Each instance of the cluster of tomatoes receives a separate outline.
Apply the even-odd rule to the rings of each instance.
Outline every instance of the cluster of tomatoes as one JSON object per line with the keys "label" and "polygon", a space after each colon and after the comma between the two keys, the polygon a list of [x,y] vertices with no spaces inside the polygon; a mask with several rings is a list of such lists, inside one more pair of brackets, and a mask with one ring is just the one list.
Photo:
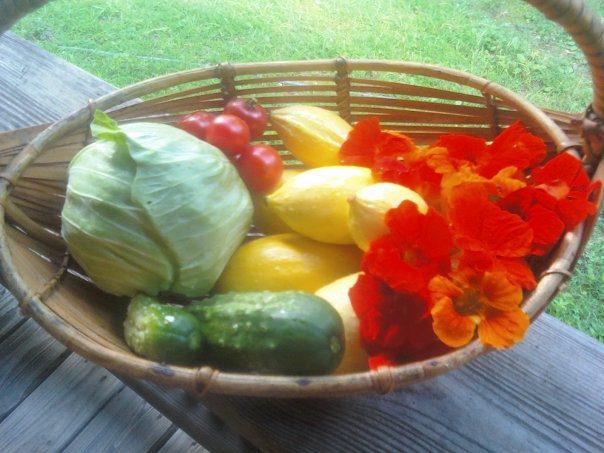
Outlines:
{"label": "cluster of tomatoes", "polygon": [[250,191],[257,192],[270,192],[280,181],[283,170],[283,164],[280,156],[274,148],[266,144],[250,142],[261,138],[268,124],[268,113],[255,99],[234,98],[227,103],[221,114],[217,114],[205,111],[197,111],[183,117],[178,123],[178,127],[207,142],[219,148],[233,163]]}

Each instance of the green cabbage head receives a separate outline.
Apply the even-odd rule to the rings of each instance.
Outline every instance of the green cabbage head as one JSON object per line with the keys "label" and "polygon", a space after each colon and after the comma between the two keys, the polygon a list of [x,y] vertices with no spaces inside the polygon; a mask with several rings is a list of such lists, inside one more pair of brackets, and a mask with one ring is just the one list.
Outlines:
{"label": "green cabbage head", "polygon": [[103,112],[97,112],[90,129],[97,140],[80,151],[69,165],[66,199],[62,213],[62,234],[72,255],[98,287],[111,294],[132,296],[139,292],[153,295],[165,291],[192,297],[204,295],[211,289],[232,254],[241,243],[250,227],[253,209],[250,196],[236,169],[218,149],[177,128],[168,125],[149,123],[133,123],[120,126]]}

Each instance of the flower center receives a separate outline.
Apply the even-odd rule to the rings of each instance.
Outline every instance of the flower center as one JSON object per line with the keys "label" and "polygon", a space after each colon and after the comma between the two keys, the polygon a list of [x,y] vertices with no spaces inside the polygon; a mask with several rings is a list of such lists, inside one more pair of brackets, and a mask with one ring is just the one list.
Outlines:
{"label": "flower center", "polygon": [[472,288],[468,288],[462,295],[458,296],[453,299],[453,304],[456,311],[461,315],[465,316],[474,315],[480,313],[484,309],[484,305],[481,299],[481,295],[480,291]]}

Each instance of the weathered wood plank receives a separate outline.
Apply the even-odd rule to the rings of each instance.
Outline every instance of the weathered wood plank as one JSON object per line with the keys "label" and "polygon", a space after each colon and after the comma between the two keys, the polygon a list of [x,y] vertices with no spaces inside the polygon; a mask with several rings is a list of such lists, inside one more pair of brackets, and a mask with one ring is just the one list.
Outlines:
{"label": "weathered wood plank", "polygon": [[94,99],[114,89],[111,85],[75,66],[40,49],[33,44],[10,33],[0,36],[0,131],[14,129],[55,120],[85,105],[88,98]]}
{"label": "weathered wood plank", "polygon": [[169,420],[164,417],[129,388],[123,387],[109,402],[64,449],[64,453],[77,453],[86,451],[103,452],[143,452],[148,451],[158,443],[164,444],[173,434],[176,429]]}
{"label": "weathered wood plank", "polygon": [[163,388],[149,382],[136,380],[125,377],[119,376],[121,380],[194,439],[205,448],[213,452],[246,452],[255,451],[236,432],[232,430],[200,403],[189,396],[181,390]]}
{"label": "weathered wood plank", "polygon": [[0,422],[4,419],[50,374],[64,361],[69,353],[66,348],[54,340],[37,324],[32,320],[28,320],[0,343]]}
{"label": "weathered wood plank", "polygon": [[[446,375],[385,396],[361,396],[330,400],[280,400],[211,396],[200,399],[206,406],[262,451],[461,451],[601,451],[604,432],[604,345],[544,314],[531,329],[525,341],[509,351],[492,353]],[[180,426],[195,437],[195,428],[181,418]]]}
{"label": "weathered wood plank", "polygon": [[158,453],[205,453],[209,451],[202,447],[194,440],[182,430],[178,430],[166,443],[165,445],[158,450]]}
{"label": "weathered wood plank", "polygon": [[72,353],[56,371],[34,390],[0,425],[0,452],[55,451],[60,450],[71,441],[123,385],[122,383],[107,371]]}
{"label": "weathered wood plank", "polygon": [[17,301],[7,289],[0,285],[0,342],[9,335],[15,329],[26,320],[20,316],[20,314]]}

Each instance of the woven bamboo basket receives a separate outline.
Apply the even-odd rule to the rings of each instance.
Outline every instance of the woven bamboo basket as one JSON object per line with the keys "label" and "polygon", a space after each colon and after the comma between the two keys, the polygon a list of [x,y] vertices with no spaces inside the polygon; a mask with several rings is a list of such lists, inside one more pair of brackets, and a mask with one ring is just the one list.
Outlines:
{"label": "woven bamboo basket", "polygon": [[[85,357],[117,373],[184,389],[198,396],[206,392],[273,397],[306,396],[322,397],[374,392],[383,393],[453,370],[490,350],[477,341],[452,352],[431,359],[367,372],[334,376],[304,377],[267,376],[227,373],[208,367],[181,367],[155,363],[132,354],[123,339],[122,323],[125,315],[125,301],[99,291],[69,255],[60,236],[61,210],[64,199],[67,165],[74,154],[91,141],[89,126],[94,109],[103,109],[120,122],[151,121],[173,124],[184,114],[199,109],[220,110],[232,96],[255,97],[268,109],[295,103],[311,104],[334,110],[351,123],[376,114],[386,128],[408,134],[419,144],[431,143],[443,133],[464,133],[491,139],[518,118],[549,145],[550,157],[562,151],[581,156],[592,179],[603,181],[601,120],[604,116],[604,29],[580,0],[527,0],[549,17],[565,27],[585,53],[591,67],[594,86],[594,101],[581,119],[565,113],[542,111],[516,94],[491,81],[457,70],[410,62],[335,59],[329,60],[228,64],[182,72],[145,81],[93,100],[76,112],[47,128],[23,149],[0,156],[5,167],[0,178],[0,211],[4,220],[0,225],[0,255],[3,279],[20,302],[23,311],[64,344]],[[597,215],[565,235],[551,256],[535,290],[524,299],[523,308],[534,320],[546,307],[570,273],[587,240]],[[298,165],[280,143],[274,131],[268,130],[262,140],[278,147],[289,165]],[[601,207],[602,196],[595,202]]]}

